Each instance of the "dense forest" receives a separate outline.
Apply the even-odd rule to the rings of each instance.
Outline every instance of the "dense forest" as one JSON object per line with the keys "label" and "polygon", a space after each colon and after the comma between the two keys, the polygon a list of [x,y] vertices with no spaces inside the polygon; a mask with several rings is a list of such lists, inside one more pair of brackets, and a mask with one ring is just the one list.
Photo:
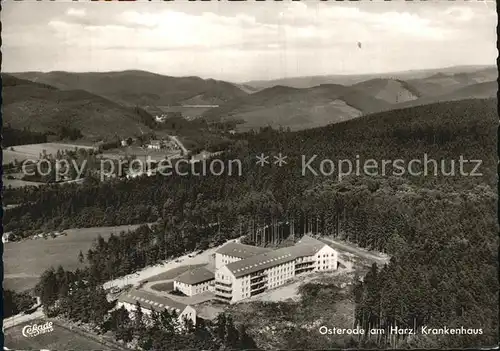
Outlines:
{"label": "dense forest", "polygon": [[2,129],[2,146],[5,147],[13,147],[12,146],[29,144],[44,143],[49,141],[62,140],[69,140],[73,141],[84,137],[79,129],[64,126],[60,126],[52,132],[47,132],[43,133],[29,130],[28,128],[18,129],[13,128],[8,125]]}
{"label": "dense forest", "polygon": [[3,318],[7,318],[11,316],[15,315],[21,312],[29,310],[35,303],[36,299],[27,292],[17,292],[10,290],[3,290]]}
{"label": "dense forest", "polygon": [[13,146],[18,145],[39,143],[43,143],[47,142],[47,135],[44,133],[34,132],[27,129],[16,129],[11,127],[8,125],[3,127],[2,132],[2,145],[4,148]]}
{"label": "dense forest", "polygon": [[125,343],[130,349],[155,350],[184,350],[188,349],[199,350],[257,350],[255,343],[242,324],[237,328],[229,315],[222,314],[213,322],[200,320],[194,325],[188,322],[183,329],[176,313],[165,310],[158,312],[154,311],[150,316],[143,313],[139,301],[131,316],[124,307],[116,308],[116,301],[107,301],[106,293],[91,271],[87,269],[73,271],[65,271],[60,265],[56,270],[50,269],[44,272],[36,289],[36,294],[41,297],[44,311],[47,316],[62,318],[88,326],[98,333],[111,332],[116,341]]}
{"label": "dense forest", "polygon": [[[101,240],[87,255],[91,275],[100,280],[119,276],[167,257],[175,256],[192,249],[213,245],[230,238],[246,234],[256,245],[268,245],[308,232],[338,237],[368,248],[390,253],[393,259],[386,267],[374,267],[356,290],[356,318],[363,327],[442,325],[483,328],[484,334],[479,336],[445,337],[411,340],[424,347],[486,346],[495,343],[498,335],[497,224],[496,136],[498,123],[495,99],[443,103],[381,113],[326,127],[293,133],[268,129],[235,136],[229,150],[220,158],[225,161],[239,158],[243,168],[242,175],[145,177],[133,180],[104,182],[87,181],[84,185],[53,186],[6,190],[5,197],[8,202],[23,204],[4,213],[5,230],[24,235],[39,231],[80,227],[158,222],[153,228],[142,227],[135,232],[110,238],[107,243]],[[436,161],[428,175],[396,174],[391,166],[379,175],[353,174],[339,178],[337,173],[328,176],[303,173],[302,157],[308,159],[317,155],[312,167],[319,170],[321,159],[380,160],[424,160],[424,154]],[[276,155],[280,152],[287,156],[287,164],[282,167],[271,165],[260,167],[255,164],[255,154]],[[450,167],[457,167],[461,158],[467,160],[482,160],[477,175],[471,175],[475,164],[465,163],[461,172],[449,173]],[[445,161],[447,176],[435,167]],[[382,339],[374,341],[380,346],[386,346],[388,342]],[[422,161],[415,170],[425,171]],[[397,342],[410,342],[403,338]]]}

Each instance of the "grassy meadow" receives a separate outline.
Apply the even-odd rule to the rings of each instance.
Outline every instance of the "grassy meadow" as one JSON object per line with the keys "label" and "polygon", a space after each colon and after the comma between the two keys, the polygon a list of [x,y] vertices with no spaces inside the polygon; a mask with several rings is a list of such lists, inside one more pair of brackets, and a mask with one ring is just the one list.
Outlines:
{"label": "grassy meadow", "polygon": [[118,234],[122,231],[132,230],[138,227],[138,225],[122,225],[124,226],[102,227],[97,227],[66,230],[67,236],[59,236],[55,238],[47,238],[29,239],[18,242],[10,242],[4,244],[4,280],[3,285],[4,289],[19,291],[27,290],[33,288],[36,284],[40,275],[47,269],[52,266],[56,267],[61,264],[66,270],[73,270],[81,265],[78,261],[78,255],[80,250],[85,254],[91,247],[95,239],[100,235],[106,240],[112,233]]}

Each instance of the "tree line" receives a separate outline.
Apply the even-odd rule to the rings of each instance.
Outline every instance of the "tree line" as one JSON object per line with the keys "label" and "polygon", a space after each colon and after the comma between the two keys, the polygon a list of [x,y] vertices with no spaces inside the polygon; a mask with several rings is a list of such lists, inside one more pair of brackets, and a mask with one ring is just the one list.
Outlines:
{"label": "tree line", "polygon": [[[393,258],[387,267],[374,267],[357,290],[356,319],[365,328],[375,325],[385,328],[394,324],[407,325],[475,323],[483,328],[482,345],[490,342],[497,334],[497,325],[493,316],[497,310],[498,283],[494,278],[497,254],[495,243],[497,233],[496,212],[496,160],[494,156],[496,131],[496,102],[492,100],[472,100],[438,104],[388,112],[326,127],[299,132],[289,132],[264,129],[235,136],[234,142],[222,157],[224,161],[239,158],[245,170],[241,176],[215,176],[149,177],[126,181],[13,190],[5,192],[6,200],[14,198],[24,204],[5,213],[4,223],[5,229],[29,234],[35,231],[106,225],[133,224],[160,221],[157,226],[110,239],[113,245],[97,244],[88,258],[92,273],[102,279],[114,277],[189,250],[216,244],[228,238],[246,235],[257,245],[271,245],[308,232],[334,236],[368,248],[390,253]],[[306,176],[301,175],[301,155],[318,155],[318,159],[376,159],[421,158],[425,152],[437,160],[465,158],[482,160],[482,175],[477,177],[361,175],[351,175],[343,178]],[[287,164],[282,167],[260,167],[255,164],[255,155],[263,153],[271,156],[286,152]],[[425,347],[451,345],[458,339],[445,338]],[[463,345],[474,345],[474,340],[466,336]],[[480,314],[485,309],[493,314]],[[402,338],[397,342],[409,342]]]}
{"label": "tree line", "polygon": [[35,304],[36,300],[29,292],[18,292],[10,290],[3,290],[3,318],[7,318],[20,313],[28,310]]}
{"label": "tree line", "polygon": [[35,289],[35,293],[40,296],[45,314],[49,317],[66,319],[73,322],[82,323],[90,327],[99,334],[111,332],[115,340],[123,343],[130,348],[145,350],[175,350],[198,349],[221,350],[258,350],[252,337],[248,334],[244,325],[236,326],[231,318],[223,313],[214,321],[198,319],[195,325],[189,320],[180,321],[176,312],[170,312],[166,310],[154,311],[149,315],[144,313],[138,301],[133,312],[129,313],[123,306],[117,308],[117,300],[109,301],[106,293],[102,286],[102,280],[97,279],[92,270],[87,268],[67,271],[60,266],[56,269],[48,269],[42,275]]}
{"label": "tree line", "polygon": [[3,127],[2,134],[2,145],[4,148],[18,145],[39,143],[43,143],[47,142],[47,135],[43,133],[32,131],[27,128],[19,129],[12,128],[9,124]]}

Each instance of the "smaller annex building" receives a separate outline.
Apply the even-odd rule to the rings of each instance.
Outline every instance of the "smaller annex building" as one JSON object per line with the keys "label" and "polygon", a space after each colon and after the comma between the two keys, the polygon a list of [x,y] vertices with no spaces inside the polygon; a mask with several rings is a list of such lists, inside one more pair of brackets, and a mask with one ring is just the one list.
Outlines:
{"label": "smaller annex building", "polygon": [[192,296],[198,294],[200,294],[206,291],[214,291],[215,283],[215,274],[206,268],[204,267],[200,267],[186,271],[174,279],[174,290],[178,290],[188,296]]}
{"label": "smaller annex building", "polygon": [[150,315],[154,309],[156,311],[169,310],[170,312],[175,311],[178,316],[178,320],[182,325],[189,319],[195,326],[197,315],[196,310],[192,306],[183,304],[163,296],[160,296],[143,291],[140,291],[132,288],[130,291],[125,292],[118,297],[117,307],[119,308],[123,307],[131,313],[136,310],[136,304],[138,301],[144,314]]}

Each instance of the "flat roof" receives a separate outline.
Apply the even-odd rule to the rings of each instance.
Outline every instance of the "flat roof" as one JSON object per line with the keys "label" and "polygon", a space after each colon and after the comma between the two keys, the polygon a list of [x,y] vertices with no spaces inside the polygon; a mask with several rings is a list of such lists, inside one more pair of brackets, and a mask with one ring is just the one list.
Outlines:
{"label": "flat roof", "polygon": [[324,244],[323,242],[319,240],[308,235],[304,235],[296,244]]}
{"label": "flat roof", "polygon": [[246,275],[275,266],[279,264],[285,263],[293,260],[296,258],[289,252],[291,251],[287,248],[280,249],[253,256],[249,258],[235,262],[227,264],[226,267],[237,277]]}
{"label": "flat roof", "polygon": [[218,249],[216,252],[217,253],[230,256],[239,258],[244,259],[264,253],[273,251],[272,249],[259,247],[250,245],[247,245],[239,243],[235,243],[231,242]]}
{"label": "flat roof", "polygon": [[305,243],[298,243],[293,246],[283,248],[253,256],[252,257],[235,262],[227,264],[227,268],[237,277],[243,276],[270,268],[277,265],[292,261],[299,257],[313,256],[322,248],[328,245],[320,241],[316,243],[309,244]]}
{"label": "flat roof", "polygon": [[215,279],[215,274],[204,267],[199,267],[194,269],[185,272],[174,279],[176,281],[191,285],[195,285],[198,284]]}
{"label": "flat roof", "polygon": [[142,307],[151,310],[155,310],[159,311],[165,309],[175,309],[179,314],[188,306],[163,296],[159,296],[154,294],[139,290],[135,289],[131,289],[131,290],[123,293],[119,296],[118,300],[121,302],[127,302],[131,304],[135,304],[138,300],[141,306]]}

